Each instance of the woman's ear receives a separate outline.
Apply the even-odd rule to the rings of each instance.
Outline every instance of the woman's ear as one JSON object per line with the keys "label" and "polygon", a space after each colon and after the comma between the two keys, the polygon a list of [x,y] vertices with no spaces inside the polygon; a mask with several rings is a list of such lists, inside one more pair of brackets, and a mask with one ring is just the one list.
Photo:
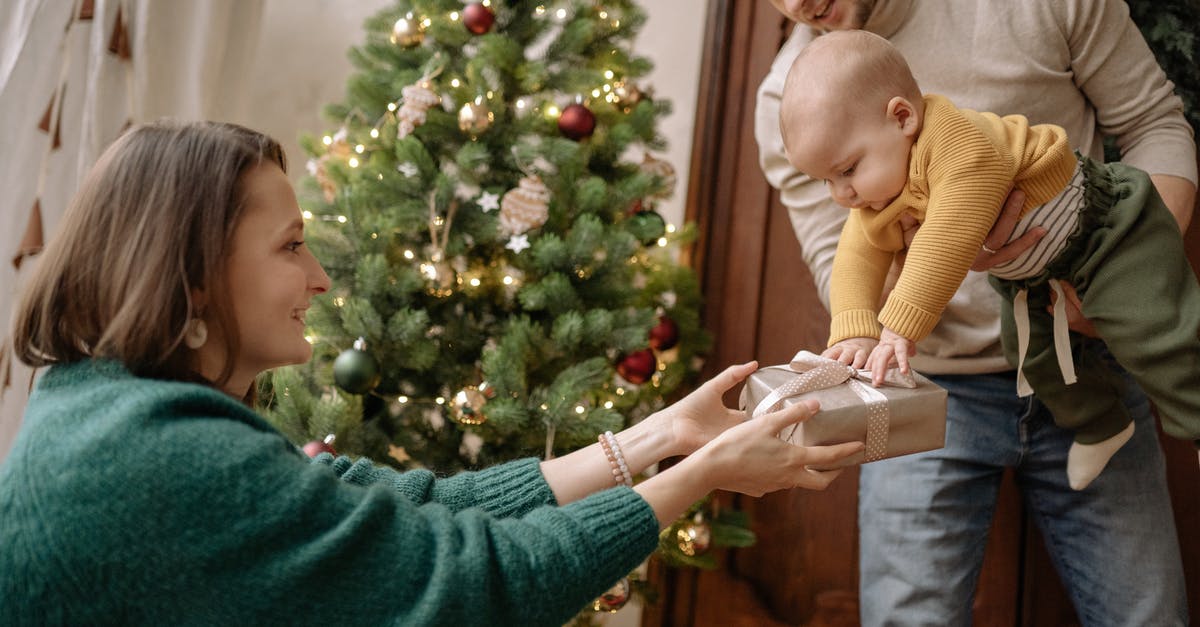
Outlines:
{"label": "woman's ear", "polygon": [[920,118],[917,108],[907,99],[899,96],[895,96],[889,101],[887,107],[887,114],[888,118],[894,120],[898,125],[902,132],[910,137],[915,136],[920,127]]}

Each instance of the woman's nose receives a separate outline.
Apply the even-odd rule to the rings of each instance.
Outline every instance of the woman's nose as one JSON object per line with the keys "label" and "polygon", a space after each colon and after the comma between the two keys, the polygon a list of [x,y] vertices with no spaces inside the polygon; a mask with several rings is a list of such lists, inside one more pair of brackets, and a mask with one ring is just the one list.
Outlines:
{"label": "woman's nose", "polygon": [[327,292],[331,287],[331,280],[319,262],[315,257],[310,255],[312,266],[309,271],[309,281],[310,289],[315,293],[319,294]]}

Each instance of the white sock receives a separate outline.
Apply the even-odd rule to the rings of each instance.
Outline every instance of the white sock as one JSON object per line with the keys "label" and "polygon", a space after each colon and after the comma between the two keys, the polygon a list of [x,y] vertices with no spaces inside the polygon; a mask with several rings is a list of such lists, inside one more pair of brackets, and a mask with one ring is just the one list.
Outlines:
{"label": "white sock", "polygon": [[1067,471],[1070,487],[1075,490],[1081,490],[1087,487],[1102,471],[1111,457],[1130,439],[1134,431],[1134,423],[1130,422],[1128,426],[1117,434],[1105,440],[1091,444],[1073,443],[1069,450]]}

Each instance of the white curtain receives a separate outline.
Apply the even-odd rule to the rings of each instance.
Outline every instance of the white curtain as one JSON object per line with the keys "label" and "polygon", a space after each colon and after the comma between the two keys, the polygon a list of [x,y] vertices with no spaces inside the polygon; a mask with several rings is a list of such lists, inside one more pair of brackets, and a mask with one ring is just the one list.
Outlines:
{"label": "white curtain", "polygon": [[11,313],[19,286],[37,262],[36,250],[53,234],[79,181],[101,152],[127,125],[160,118],[235,120],[243,113],[246,82],[259,39],[264,0],[4,0],[0,5],[0,131],[4,161],[0,173],[0,289],[0,431],[0,461],[6,456],[16,432],[35,373],[12,358],[7,339]]}

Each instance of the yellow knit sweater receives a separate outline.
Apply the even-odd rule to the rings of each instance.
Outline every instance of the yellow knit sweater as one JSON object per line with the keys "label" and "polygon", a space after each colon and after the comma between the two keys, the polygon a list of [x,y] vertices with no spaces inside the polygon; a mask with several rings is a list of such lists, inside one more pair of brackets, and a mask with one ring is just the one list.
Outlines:
{"label": "yellow knit sweater", "polygon": [[[879,337],[880,324],[915,342],[930,334],[946,306],[965,277],[1012,186],[1019,188],[1027,195],[1021,214],[1056,197],[1072,176],[1077,162],[1062,128],[1054,125],[1030,125],[1023,115],[1000,116],[958,108],[943,96],[925,95],[923,127],[910,155],[908,182],[900,196],[882,210],[852,209],[841,235],[832,270],[830,299],[832,318],[830,344],[851,337]],[[908,249],[902,273],[881,312],[877,306],[894,255],[905,247],[899,222],[906,213],[922,224]]]}

